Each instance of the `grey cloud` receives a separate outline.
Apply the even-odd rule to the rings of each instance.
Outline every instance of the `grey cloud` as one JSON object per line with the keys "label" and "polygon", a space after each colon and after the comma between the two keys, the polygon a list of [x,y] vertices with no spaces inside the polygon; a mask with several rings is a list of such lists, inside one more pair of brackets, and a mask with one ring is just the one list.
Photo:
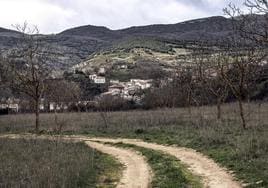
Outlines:
{"label": "grey cloud", "polygon": [[[29,21],[33,20],[38,23],[32,23],[35,24],[41,25],[41,31],[48,33],[61,31],[68,28],[83,25],[99,25],[106,26],[113,29],[117,29],[137,25],[142,25],[162,23],[175,23],[186,20],[215,15],[222,15],[222,9],[228,5],[229,0],[2,0],[0,1],[13,2],[28,2],[29,5],[34,4],[38,7],[32,7],[28,10],[24,10],[24,12],[14,13],[14,15],[10,15],[11,19],[7,16],[1,14],[1,6],[0,9],[0,27],[10,19],[10,26],[17,18],[24,17]],[[242,3],[243,0],[233,0],[232,3]],[[4,7],[7,11],[8,9],[12,10],[12,6],[8,7]],[[32,9],[37,9],[36,11],[32,13]],[[37,6],[38,3],[41,6]]]}

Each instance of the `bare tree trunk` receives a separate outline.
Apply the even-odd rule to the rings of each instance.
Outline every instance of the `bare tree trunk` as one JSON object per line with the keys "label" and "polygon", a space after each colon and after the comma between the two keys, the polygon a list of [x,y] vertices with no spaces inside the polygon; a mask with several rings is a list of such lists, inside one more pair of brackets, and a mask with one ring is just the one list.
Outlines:
{"label": "bare tree trunk", "polygon": [[39,107],[39,99],[36,99],[35,104],[35,129],[36,133],[39,133],[39,129],[40,123],[39,116],[40,112]]}
{"label": "bare tree trunk", "polygon": [[258,126],[260,126],[261,122],[260,123],[261,117],[261,105],[262,105],[260,101],[258,104],[258,114],[257,112],[258,116]]}
{"label": "bare tree trunk", "polygon": [[191,120],[192,119],[192,115],[191,104],[191,95],[189,92],[187,96],[188,109],[189,119]]}
{"label": "bare tree trunk", "polygon": [[245,119],[244,112],[243,104],[241,98],[238,99],[240,114],[240,116],[242,123],[243,128],[246,129],[247,128]]}
{"label": "bare tree trunk", "polygon": [[100,115],[104,123],[104,130],[107,130],[109,125],[108,126],[107,113],[106,111],[102,111],[101,110]]}
{"label": "bare tree trunk", "polygon": [[217,102],[217,119],[220,120],[221,118],[222,111],[221,110],[221,100],[218,99]]}
{"label": "bare tree trunk", "polygon": [[54,114],[55,126],[55,130],[58,134],[59,131],[58,122],[57,109],[56,108],[57,104],[54,108]]}

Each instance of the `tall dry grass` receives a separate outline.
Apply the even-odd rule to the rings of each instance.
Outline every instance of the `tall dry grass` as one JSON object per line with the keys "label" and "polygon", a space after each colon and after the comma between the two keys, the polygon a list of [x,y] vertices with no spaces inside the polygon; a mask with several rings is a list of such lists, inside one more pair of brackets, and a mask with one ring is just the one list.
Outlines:
{"label": "tall dry grass", "polygon": [[[185,108],[167,109],[163,109],[143,111],[110,112],[105,112],[105,115],[96,112],[90,113],[67,113],[57,114],[57,123],[55,120],[54,114],[42,114],[40,118],[41,124],[41,129],[48,131],[56,130],[56,127],[62,126],[62,131],[67,132],[78,132],[83,133],[94,131],[104,131],[108,132],[113,131],[130,131],[140,129],[155,129],[171,127],[192,124],[196,126],[205,126],[209,121],[215,126],[219,124],[227,126],[230,124],[237,126],[240,122],[238,108],[236,103],[232,103],[230,104],[225,104],[222,108],[222,121],[218,121],[216,117],[217,115],[215,106],[204,106],[197,108],[197,107],[189,109]],[[26,132],[34,130],[34,115],[30,114],[20,114],[16,115],[0,116],[0,133],[13,132]],[[268,103],[261,104],[251,103],[249,104],[245,104],[246,117],[249,128],[250,127],[262,126],[268,123]]]}
{"label": "tall dry grass", "polygon": [[21,139],[15,140],[4,138],[0,138],[0,187],[55,187],[86,187],[95,186],[97,179],[97,170],[92,166],[93,162],[93,150],[80,143],[64,143],[60,141],[30,140]]}

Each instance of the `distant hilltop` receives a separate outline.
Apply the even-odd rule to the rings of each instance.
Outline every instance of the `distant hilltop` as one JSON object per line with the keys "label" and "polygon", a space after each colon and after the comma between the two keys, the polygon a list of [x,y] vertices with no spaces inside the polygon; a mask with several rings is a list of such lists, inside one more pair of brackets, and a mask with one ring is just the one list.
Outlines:
{"label": "distant hilltop", "polygon": [[[70,67],[86,60],[90,55],[108,48],[124,43],[128,43],[129,40],[133,41],[133,39],[143,37],[143,41],[150,40],[156,40],[162,42],[171,42],[177,44],[182,44],[194,42],[196,43],[204,41],[211,43],[218,41],[223,38],[229,37],[233,32],[231,19],[219,16],[211,17],[192,20],[174,24],[163,24],[132,27],[119,30],[111,30],[105,27],[95,26],[88,25],[69,29],[54,35],[40,35],[38,36],[44,45],[49,46],[48,50],[48,54],[51,54],[57,58],[50,62],[50,66],[61,70],[65,70]],[[15,46],[15,44],[19,41],[21,37],[20,33],[8,29],[0,28],[0,51],[4,54],[9,49]]]}

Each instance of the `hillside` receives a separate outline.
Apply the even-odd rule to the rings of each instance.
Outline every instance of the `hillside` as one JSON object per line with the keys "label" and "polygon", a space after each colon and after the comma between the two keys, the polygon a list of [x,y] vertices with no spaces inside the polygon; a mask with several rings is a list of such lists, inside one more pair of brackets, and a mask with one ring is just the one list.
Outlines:
{"label": "hillside", "polygon": [[173,74],[176,69],[183,63],[191,63],[191,58],[186,58],[192,54],[195,49],[194,45],[178,45],[160,40],[155,39],[153,38],[139,37],[137,38],[132,38],[128,40],[124,40],[114,45],[110,48],[93,54],[89,56],[87,60],[72,67],[72,70],[78,70],[83,72],[86,74],[93,74],[97,73],[100,68],[104,68],[106,73],[106,78],[115,80],[126,81],[134,78],[139,79],[158,79],[165,76],[167,74]]}
{"label": "hillside", "polygon": [[[153,39],[155,41],[166,41],[174,43],[177,45],[187,44],[192,42],[197,43],[204,41],[212,44],[222,38],[227,38],[232,33],[231,20],[223,17],[212,17],[194,20],[176,24],[162,25],[155,25],[132,27],[120,30],[111,30],[105,27],[93,26],[89,25],[66,30],[58,34],[52,35],[40,35],[38,36],[44,46],[48,47],[46,51],[56,57],[50,64],[56,69],[63,70],[86,60],[91,55],[98,52],[120,46],[123,48],[127,47],[129,41],[132,41],[138,38],[143,38],[144,41],[148,41],[147,44]],[[4,53],[15,46],[21,38],[20,33],[14,31],[1,28],[0,31],[0,51]],[[170,49],[164,49],[168,51]]]}
{"label": "hillside", "polygon": [[138,27],[133,27],[119,31],[128,36],[134,36],[132,35],[141,36],[151,36],[185,41],[195,41],[210,40],[210,41],[219,39],[221,37],[227,37],[232,30],[231,20],[220,16],[218,17],[212,17],[193,20],[175,24],[163,25],[154,25]]}

